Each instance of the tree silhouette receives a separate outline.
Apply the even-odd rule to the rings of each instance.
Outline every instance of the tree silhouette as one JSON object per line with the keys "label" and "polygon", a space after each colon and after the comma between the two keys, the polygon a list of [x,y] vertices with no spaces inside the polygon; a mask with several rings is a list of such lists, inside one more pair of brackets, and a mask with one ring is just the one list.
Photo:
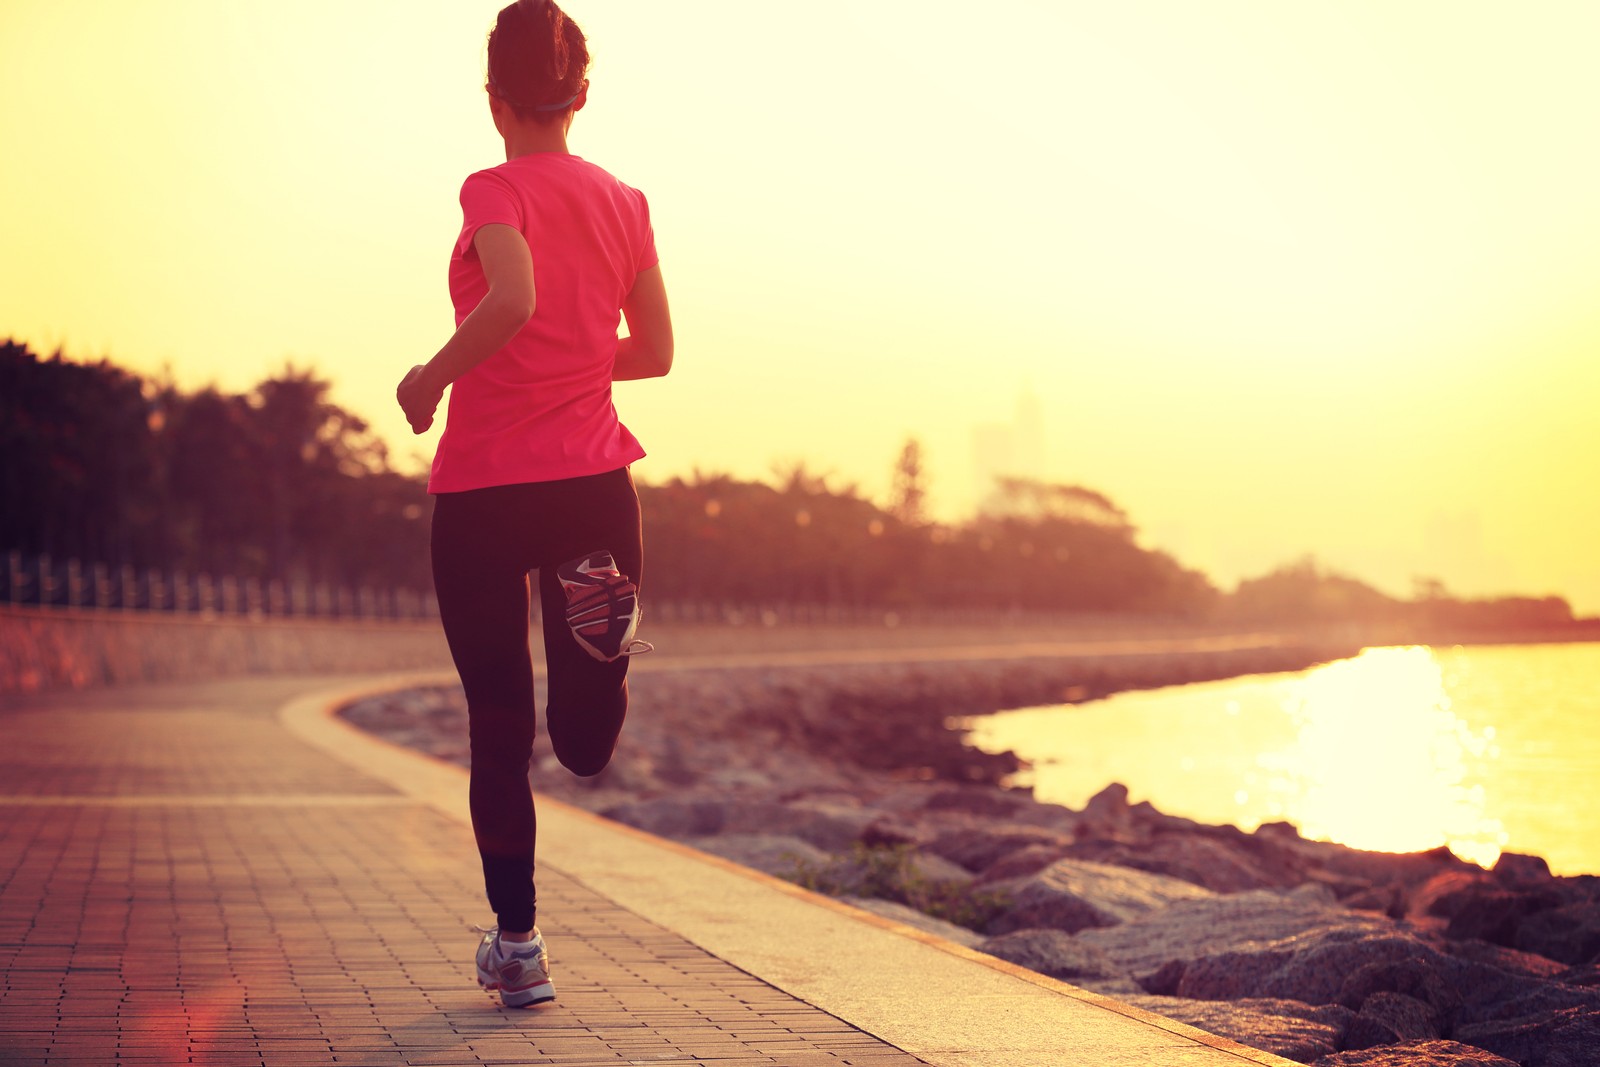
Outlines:
{"label": "tree silhouette", "polygon": [[889,511],[901,523],[910,527],[921,526],[925,520],[926,486],[921,443],[914,437],[910,437],[906,441],[895,463]]}
{"label": "tree silhouette", "polygon": [[0,481],[6,505],[0,511],[0,536],[6,545],[31,552],[126,562],[148,550],[153,503],[161,493],[150,418],[152,411],[142,380],[107,363],[77,364],[67,362],[60,351],[43,361],[22,345],[9,340],[0,345],[0,452],[5,456]]}
{"label": "tree silhouette", "polygon": [[151,382],[108,363],[71,364],[59,353],[43,361],[25,346],[9,340],[0,346],[0,483],[6,505],[0,509],[0,547],[119,566],[174,568],[249,578],[383,584],[427,589],[427,496],[420,480],[391,470],[384,448],[364,421],[328,401],[329,382],[289,365],[244,395],[228,395],[211,386],[187,395],[170,382]]}
{"label": "tree silhouette", "polygon": [[[331,402],[328,380],[289,363],[244,394],[229,394],[210,386],[187,394],[169,380],[150,381],[103,360],[85,364],[40,357],[13,340],[0,344],[0,548],[118,567],[174,569],[251,579],[430,590],[428,554],[430,503],[422,477],[393,470],[386,449],[364,420]],[[1436,582],[1419,582],[1412,602],[1399,601],[1307,558],[1247,581],[1229,596],[1167,554],[1141,547],[1131,518],[1107,495],[1083,486],[1014,478],[1002,480],[983,514],[953,527],[927,522],[922,445],[910,437],[895,460],[893,485],[885,507],[798,459],[775,465],[771,483],[700,472],[659,485],[640,484],[647,544],[644,584],[650,600],[722,605],[815,605],[894,609],[926,607],[1124,613],[1251,622],[1404,621],[1466,629],[1556,629],[1573,624],[1570,606],[1558,597],[1460,600]]]}

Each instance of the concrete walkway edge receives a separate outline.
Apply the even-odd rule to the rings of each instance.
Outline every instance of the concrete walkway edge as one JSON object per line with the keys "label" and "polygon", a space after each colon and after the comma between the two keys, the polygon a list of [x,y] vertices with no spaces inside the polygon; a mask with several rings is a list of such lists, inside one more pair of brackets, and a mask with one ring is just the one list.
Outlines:
{"label": "concrete walkway edge", "polygon": [[[792,996],[821,1009],[937,1067],[1040,1067],[1073,1062],[1291,1067],[1293,1062],[1044,976],[725,860],[540,795],[539,808],[540,862]],[[363,732],[336,715],[345,704],[395,690],[454,683],[453,673],[403,674],[302,696],[281,707],[278,718],[293,735],[468,827],[466,770]]]}

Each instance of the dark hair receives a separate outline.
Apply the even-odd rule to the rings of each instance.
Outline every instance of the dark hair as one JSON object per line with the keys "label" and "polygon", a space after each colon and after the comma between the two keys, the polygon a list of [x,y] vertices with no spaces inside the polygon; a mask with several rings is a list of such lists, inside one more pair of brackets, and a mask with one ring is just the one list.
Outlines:
{"label": "dark hair", "polygon": [[551,122],[565,115],[569,102],[580,93],[590,60],[585,34],[552,0],[518,0],[501,9],[488,38],[488,92],[510,105],[519,118]]}

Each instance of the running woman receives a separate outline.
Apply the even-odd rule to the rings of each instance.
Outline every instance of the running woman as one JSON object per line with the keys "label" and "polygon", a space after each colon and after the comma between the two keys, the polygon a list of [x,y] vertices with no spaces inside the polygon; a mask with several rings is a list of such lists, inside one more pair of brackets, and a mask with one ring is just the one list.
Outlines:
{"label": "running woman", "polygon": [[[529,634],[529,572],[537,569],[548,683],[547,728],[561,764],[580,776],[595,776],[609,763],[627,712],[627,657],[650,647],[635,638],[642,553],[639,505],[628,466],[646,454],[612,406],[612,382],[666,375],[674,358],[671,320],[645,197],[601,168],[568,152],[567,133],[587,99],[589,54],[584,33],[552,0],[519,0],[500,11],[488,41],[487,93],[490,113],[505,145],[506,163],[469,175],[459,193],[464,220],[450,260],[449,284],[458,326],[429,363],[410,369],[396,395],[414,432],[428,430],[446,387],[452,387],[446,422],[431,469],[433,575],[444,631],[467,698],[471,750],[470,809],[489,902],[498,919],[476,949],[478,981],[512,1007],[552,1000],[546,945],[536,925],[534,871],[535,818],[529,775],[536,716]],[[617,339],[619,318],[627,321],[628,337]]]}

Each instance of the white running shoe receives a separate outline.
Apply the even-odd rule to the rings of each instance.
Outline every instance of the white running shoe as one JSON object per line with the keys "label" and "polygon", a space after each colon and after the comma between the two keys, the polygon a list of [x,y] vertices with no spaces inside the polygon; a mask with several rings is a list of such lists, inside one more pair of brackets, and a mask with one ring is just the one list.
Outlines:
{"label": "white running shoe", "polygon": [[535,928],[529,942],[509,942],[500,940],[498,927],[487,928],[475,927],[483,936],[476,953],[477,980],[485,989],[499,991],[503,1005],[510,1007],[524,1007],[554,1000],[555,991],[549,976],[548,952],[541,933]]}
{"label": "white running shoe", "polygon": [[561,564],[556,572],[567,599],[566,620],[577,642],[596,660],[607,662],[653,650],[653,645],[634,637],[641,617],[636,585],[620,572],[609,552],[597,551]]}

